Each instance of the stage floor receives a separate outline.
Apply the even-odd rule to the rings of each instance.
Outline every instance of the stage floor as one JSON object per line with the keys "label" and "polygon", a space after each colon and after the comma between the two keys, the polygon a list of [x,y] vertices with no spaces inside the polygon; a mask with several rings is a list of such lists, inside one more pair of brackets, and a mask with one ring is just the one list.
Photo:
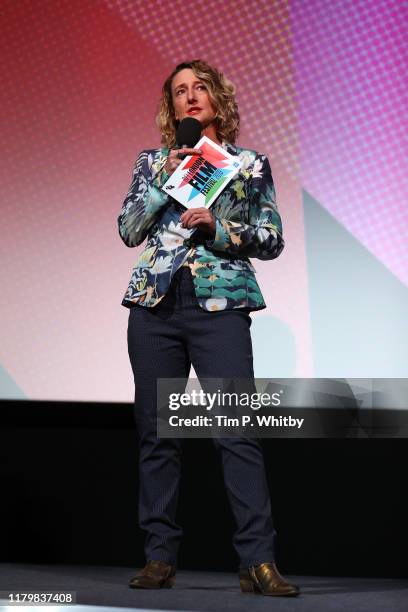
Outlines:
{"label": "stage floor", "polygon": [[[16,612],[16,605],[11,606],[5,598],[8,592],[73,592],[76,598],[75,612],[92,612],[92,606],[100,612],[113,612],[120,609],[174,611],[203,611],[244,612],[260,610],[277,612],[294,610],[302,612],[366,612],[405,612],[408,608],[408,580],[397,579],[357,578],[305,576],[284,576],[301,588],[301,594],[294,598],[270,597],[240,593],[237,574],[178,570],[174,589],[149,590],[129,589],[128,582],[138,568],[12,564],[4,564],[0,565],[0,588],[1,594],[0,609],[4,612]],[[29,606],[19,607],[23,612],[38,611],[43,608],[47,612],[62,606]]]}

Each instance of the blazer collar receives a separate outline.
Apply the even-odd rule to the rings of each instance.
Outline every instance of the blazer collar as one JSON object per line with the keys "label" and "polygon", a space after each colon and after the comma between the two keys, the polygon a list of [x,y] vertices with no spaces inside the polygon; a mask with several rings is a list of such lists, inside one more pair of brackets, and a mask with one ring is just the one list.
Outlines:
{"label": "blazer collar", "polygon": [[236,146],[234,144],[226,142],[227,141],[222,141],[222,148],[223,148],[229,153],[234,156],[238,155],[238,151]]}

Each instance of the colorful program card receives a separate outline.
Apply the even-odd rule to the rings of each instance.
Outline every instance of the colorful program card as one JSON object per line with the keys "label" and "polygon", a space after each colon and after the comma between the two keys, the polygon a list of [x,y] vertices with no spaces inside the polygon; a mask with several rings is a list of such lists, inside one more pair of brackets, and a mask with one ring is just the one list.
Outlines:
{"label": "colorful program card", "polygon": [[237,157],[230,154],[204,135],[194,147],[203,151],[203,156],[191,155],[186,157],[162,187],[165,192],[173,197],[187,208],[209,207],[223,190],[242,165],[242,161]]}

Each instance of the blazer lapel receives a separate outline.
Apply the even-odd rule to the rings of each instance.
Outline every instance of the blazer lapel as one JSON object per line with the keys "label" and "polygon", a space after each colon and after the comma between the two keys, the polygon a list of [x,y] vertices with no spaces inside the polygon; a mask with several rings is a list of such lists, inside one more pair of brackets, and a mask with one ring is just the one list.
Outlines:
{"label": "blazer lapel", "polygon": [[[235,145],[231,143],[223,142],[222,145],[225,150],[230,154],[234,156],[239,156],[240,153]],[[246,172],[241,169],[233,176],[232,181],[239,180],[243,180],[244,182],[247,178]]]}

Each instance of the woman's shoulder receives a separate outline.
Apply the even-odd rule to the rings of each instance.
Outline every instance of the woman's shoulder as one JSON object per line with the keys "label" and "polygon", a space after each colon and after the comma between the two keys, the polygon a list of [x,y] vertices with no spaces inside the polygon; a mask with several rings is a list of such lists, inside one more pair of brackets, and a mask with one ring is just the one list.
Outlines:
{"label": "woman's shoulder", "polygon": [[167,157],[168,155],[168,149],[166,148],[150,148],[148,149],[144,149],[139,152],[138,157],[141,158],[148,158],[152,160],[154,160],[161,157]]}
{"label": "woman's shoulder", "polygon": [[136,163],[136,167],[140,169],[146,173],[158,172],[165,162],[167,158],[168,154],[168,148],[156,148],[154,149],[144,149],[140,151],[137,157]]}
{"label": "woman's shoulder", "polygon": [[265,157],[265,155],[256,150],[247,148],[248,147],[242,147],[235,144],[224,143],[226,149],[230,154],[235,155],[241,158],[246,158],[254,161],[258,157]]}
{"label": "woman's shoulder", "polygon": [[169,149],[168,148],[160,147],[162,148],[158,147],[156,148],[152,148],[144,149],[140,152],[142,153],[154,155],[157,155],[165,153],[168,154]]}
{"label": "woman's shoulder", "polygon": [[251,154],[256,157],[259,153],[255,150],[244,147],[239,146],[235,144],[227,143],[223,143],[223,144],[228,151],[232,154],[239,155],[246,154],[251,155]]}
{"label": "woman's shoulder", "polygon": [[238,156],[243,163],[240,171],[242,173],[246,170],[254,165],[257,160],[261,160],[262,161],[266,156],[255,150],[243,147],[238,146],[234,144],[224,143],[227,151],[232,155]]}

